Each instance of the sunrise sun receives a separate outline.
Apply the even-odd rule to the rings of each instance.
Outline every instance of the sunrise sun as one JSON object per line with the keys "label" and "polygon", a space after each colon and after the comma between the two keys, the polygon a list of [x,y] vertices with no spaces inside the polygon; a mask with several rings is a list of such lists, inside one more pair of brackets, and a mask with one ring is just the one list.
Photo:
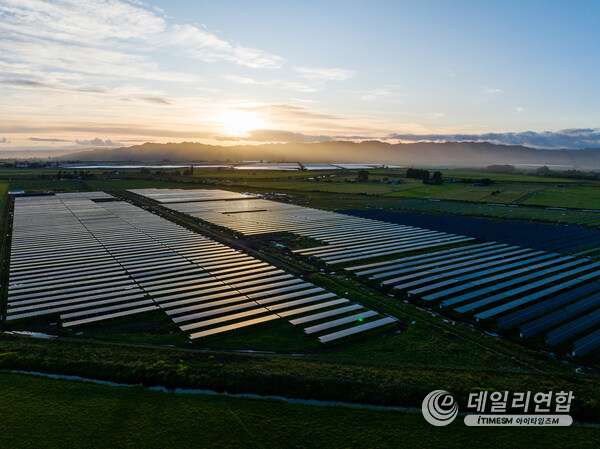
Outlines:
{"label": "sunrise sun", "polygon": [[247,133],[253,130],[265,128],[265,122],[255,112],[238,109],[224,111],[219,120],[225,132],[229,135],[239,136]]}

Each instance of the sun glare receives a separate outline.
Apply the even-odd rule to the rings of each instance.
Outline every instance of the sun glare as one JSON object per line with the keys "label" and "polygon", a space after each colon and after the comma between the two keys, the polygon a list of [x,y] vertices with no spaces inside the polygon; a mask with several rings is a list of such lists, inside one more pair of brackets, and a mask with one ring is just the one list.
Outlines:
{"label": "sun glare", "polygon": [[229,135],[237,136],[242,135],[254,130],[265,128],[265,123],[257,114],[251,111],[241,110],[228,110],[223,113],[219,120],[226,133]]}

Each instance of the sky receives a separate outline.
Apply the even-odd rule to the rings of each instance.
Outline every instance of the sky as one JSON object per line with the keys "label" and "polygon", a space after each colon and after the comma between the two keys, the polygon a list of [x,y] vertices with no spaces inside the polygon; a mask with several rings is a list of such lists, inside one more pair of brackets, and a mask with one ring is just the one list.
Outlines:
{"label": "sky", "polygon": [[0,0],[0,151],[65,150],[132,145],[148,141],[167,142],[195,141],[221,145],[375,139],[391,142],[480,140],[545,148],[600,148],[600,1],[351,1],[236,1],[14,0]]}

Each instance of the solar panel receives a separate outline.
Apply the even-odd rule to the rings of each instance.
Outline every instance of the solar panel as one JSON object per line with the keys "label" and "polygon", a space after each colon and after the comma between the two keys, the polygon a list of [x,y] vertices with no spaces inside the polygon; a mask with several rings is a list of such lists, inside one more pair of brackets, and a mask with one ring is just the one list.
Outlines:
{"label": "solar panel", "polygon": [[600,293],[596,294],[584,299],[564,308],[525,324],[521,326],[521,337],[529,337],[550,328],[591,309],[600,306]]}
{"label": "solar panel", "polygon": [[600,329],[597,330],[574,342],[575,349],[573,350],[572,355],[577,356],[582,356],[599,347],[600,347]]}
{"label": "solar panel", "polygon": [[202,327],[210,326],[216,324],[228,321],[232,321],[250,316],[270,312],[265,308],[258,308],[247,311],[234,314],[231,314],[217,318],[202,321],[180,326],[181,329],[185,331]]}
{"label": "solar panel", "polygon": [[157,306],[154,305],[125,311],[103,315],[90,317],[85,319],[77,320],[69,322],[63,322],[63,327],[68,327],[75,326],[83,324],[88,324],[94,322],[106,320],[136,314],[143,313],[155,310],[160,310]]}
{"label": "solar panel", "polygon": [[193,333],[190,336],[191,339],[203,338],[208,336],[239,329],[250,326],[252,326],[274,320],[280,318],[276,315],[269,315],[262,317],[236,323],[199,332]]}
{"label": "solar panel", "polygon": [[379,320],[374,321],[363,324],[339,331],[335,332],[325,335],[319,337],[319,339],[322,343],[326,343],[363,332],[396,322],[395,320],[388,317],[386,317]]}
{"label": "solar panel", "polygon": [[365,312],[338,319],[317,325],[311,326],[304,329],[307,334],[310,334],[319,332],[350,323],[355,322],[362,322],[363,319],[371,317],[377,315],[377,312],[371,311]]}
{"label": "solar panel", "polygon": [[295,300],[268,306],[267,307],[269,310],[274,311],[287,308],[305,304],[331,298],[336,297],[336,295],[332,293],[326,293],[324,294],[315,296],[311,296],[306,298]]}
{"label": "solar panel", "polygon": [[[290,321],[293,325],[297,325],[312,321],[321,319],[355,310],[364,308],[359,304],[354,304],[349,306],[344,307],[299,318],[291,320]],[[290,316],[304,313],[323,308],[341,304],[348,303],[348,299],[341,299],[319,304],[316,305],[293,310],[286,314],[287,312],[279,313],[280,316]]]}

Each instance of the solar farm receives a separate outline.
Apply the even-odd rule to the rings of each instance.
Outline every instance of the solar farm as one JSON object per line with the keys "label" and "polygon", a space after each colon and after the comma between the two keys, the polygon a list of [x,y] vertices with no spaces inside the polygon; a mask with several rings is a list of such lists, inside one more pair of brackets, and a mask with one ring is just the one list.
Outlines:
{"label": "solar farm", "polygon": [[[32,395],[43,402],[52,392],[52,382],[62,385],[81,384],[82,394],[58,391],[56,415],[73,416],[66,407],[83,397],[87,402],[97,386],[114,390],[118,412],[89,403],[104,415],[122,413],[119,419],[139,419],[141,394],[156,394],[156,409],[177,417],[172,429],[180,434],[185,417],[203,411],[210,430],[225,417],[239,424],[231,414],[234,399],[247,404],[244,426],[252,414],[269,433],[277,416],[288,422],[290,409],[300,406],[269,398],[328,402],[314,424],[327,434],[344,419],[340,414],[357,406],[355,423],[372,430],[370,438],[377,443],[404,416],[415,416],[414,428],[430,426],[418,413],[397,410],[398,406],[419,410],[426,394],[441,387],[463,401],[472,391],[574,391],[573,415],[581,435],[584,422],[597,422],[600,356],[600,266],[598,228],[534,221],[500,220],[372,207],[375,196],[278,190],[280,183],[296,184],[294,171],[287,182],[273,171],[277,181],[264,190],[223,182],[213,185],[132,179],[91,181],[74,186],[60,181],[39,180],[53,189],[10,194],[5,197],[0,295],[0,373],[18,404],[24,396],[10,378],[25,372],[133,386],[116,388],[84,382],[47,380],[42,390]],[[163,406],[174,398],[204,398],[209,390],[219,411],[196,402],[179,415]],[[258,412],[270,402],[280,411]],[[464,439],[460,424],[448,428]],[[155,438],[152,430],[144,430],[144,442]],[[238,176],[236,172],[214,171],[223,177]],[[361,410],[362,405],[382,407],[387,410]],[[320,408],[306,404],[310,416]],[[122,391],[132,391],[131,399],[124,400]]]}
{"label": "solar farm", "polygon": [[[290,233],[317,243],[311,247],[291,250],[292,255],[320,264],[330,269],[343,271],[400,298],[405,298],[438,310],[450,317],[502,333],[515,334],[525,341],[578,357],[596,353],[600,345],[600,264],[587,257],[511,244],[500,241],[478,239],[469,236],[319,210],[245,195],[225,200],[208,193],[161,189],[137,189],[130,192],[155,201],[163,207],[247,237],[284,233]],[[386,323],[386,318],[377,318],[372,323]]]}
{"label": "solar farm", "polygon": [[[237,331],[276,320],[285,320],[325,344],[365,332],[394,325],[397,319],[380,314],[237,250],[217,242],[126,202],[118,201],[104,192],[87,192],[15,198],[11,257],[6,320],[58,320],[63,328],[83,328],[87,325],[125,317],[143,320],[151,313],[164,313],[192,340]],[[179,193],[178,200],[217,203],[222,201],[243,204],[247,196],[225,191],[208,190]],[[160,200],[167,203],[175,200],[171,194]]]}

